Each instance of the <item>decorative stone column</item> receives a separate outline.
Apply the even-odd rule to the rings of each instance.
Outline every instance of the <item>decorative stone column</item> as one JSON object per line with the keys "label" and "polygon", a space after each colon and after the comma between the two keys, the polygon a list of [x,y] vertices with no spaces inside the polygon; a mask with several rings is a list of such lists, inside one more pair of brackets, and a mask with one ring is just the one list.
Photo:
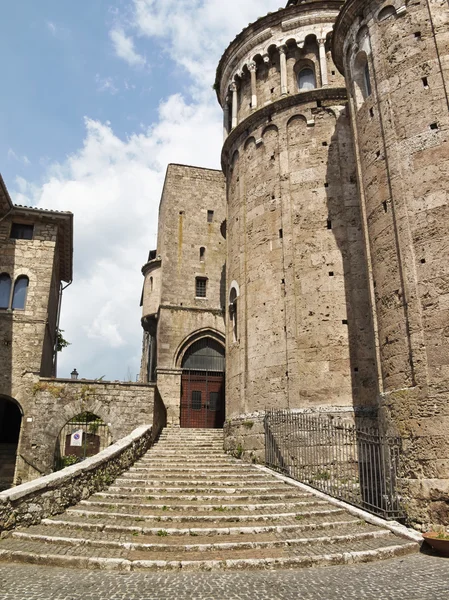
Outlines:
{"label": "decorative stone column", "polygon": [[228,94],[225,98],[225,100],[223,108],[223,128],[224,140],[227,140],[226,139],[229,134],[229,102],[230,100]]}
{"label": "decorative stone column", "polygon": [[250,72],[251,78],[251,95],[252,93],[251,107],[253,110],[257,109],[258,104],[257,91],[257,82],[256,75],[257,67],[256,63],[253,61],[248,64],[248,68]]}
{"label": "decorative stone column", "polygon": [[237,90],[237,86],[235,82],[233,82],[230,86],[230,90],[232,94],[232,129],[233,129],[237,126],[238,122],[238,105]]}
{"label": "decorative stone column", "polygon": [[280,61],[281,83],[281,96],[288,94],[287,71],[287,67],[286,46],[280,46],[278,50],[280,54]]}
{"label": "decorative stone column", "polygon": [[319,49],[319,58],[320,62],[321,80],[321,85],[324,86],[328,85],[328,80],[327,65],[325,45],[326,39],[318,39]]}

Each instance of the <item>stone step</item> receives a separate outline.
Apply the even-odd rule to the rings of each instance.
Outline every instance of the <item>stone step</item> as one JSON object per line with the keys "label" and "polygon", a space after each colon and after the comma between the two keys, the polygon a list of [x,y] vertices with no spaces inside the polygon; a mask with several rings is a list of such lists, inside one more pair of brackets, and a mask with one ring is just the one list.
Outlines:
{"label": "stone step", "polygon": [[186,466],[184,469],[179,466],[174,467],[170,465],[166,465],[163,467],[155,466],[147,467],[135,466],[130,468],[127,472],[133,476],[136,475],[144,474],[148,476],[160,476],[161,474],[172,475],[184,475],[195,476],[195,474],[219,475],[222,476],[228,475],[233,476],[243,476],[250,474],[255,477],[257,474],[250,465],[246,465],[217,467],[211,467],[199,465],[197,466]]}
{"label": "stone step", "polygon": [[[113,502],[118,500],[124,503],[132,503],[136,500],[145,500],[175,502],[183,501],[200,502],[210,501],[227,502],[231,500],[236,501],[249,501],[256,497],[262,501],[271,501],[280,499],[280,494],[266,494],[262,493],[246,494],[246,495],[230,493],[212,495],[205,493],[203,494],[196,492],[189,495],[177,494],[150,494],[153,490],[149,487],[148,494],[140,494],[123,492],[123,493],[118,492],[114,493],[108,492],[104,492],[98,493],[91,497],[91,500],[101,500]],[[304,497],[310,497],[309,494],[283,493],[281,499],[292,499]]]}
{"label": "stone step", "polygon": [[282,524],[273,525],[256,523],[247,523],[238,526],[212,527],[206,523],[195,523],[195,527],[166,527],[162,529],[160,525],[154,527],[143,526],[141,521],[130,525],[128,520],[111,522],[98,522],[80,521],[78,517],[66,513],[61,517],[54,517],[50,519],[43,519],[39,527],[43,526],[52,530],[56,527],[61,530],[98,532],[109,535],[122,534],[164,537],[159,535],[161,531],[166,532],[167,536],[178,538],[186,536],[198,537],[223,536],[238,536],[241,540],[243,536],[278,535],[297,535],[302,532],[321,530],[335,529],[344,526],[351,526],[364,523],[345,514],[340,515],[336,518],[329,519],[329,515],[321,515],[305,516],[301,520]]}
{"label": "stone step", "polygon": [[75,516],[79,518],[98,519],[110,520],[115,519],[128,520],[138,522],[177,523],[209,523],[216,524],[218,521],[221,525],[225,523],[260,522],[267,522],[282,521],[286,519],[301,519],[305,516],[332,516],[344,514],[344,509],[334,508],[321,508],[317,507],[313,509],[307,509],[307,507],[302,507],[297,510],[290,510],[271,512],[253,512],[246,514],[235,514],[229,515],[222,512],[218,514],[209,515],[189,514],[171,515],[165,514],[151,514],[118,512],[83,508],[71,508],[66,511],[66,514]]}
{"label": "stone step", "polygon": [[149,495],[157,496],[158,494],[162,496],[166,494],[170,495],[174,495],[178,493],[186,495],[187,494],[199,496],[206,494],[211,494],[229,497],[244,492],[253,496],[259,494],[276,494],[276,498],[280,494],[285,494],[285,488],[277,487],[270,487],[262,483],[261,485],[241,486],[211,486],[201,487],[197,486],[193,487],[189,486],[183,487],[163,487],[153,486],[149,487],[139,486],[121,486],[113,485],[108,488],[106,494],[117,495],[125,497],[145,497]]}
{"label": "stone step", "polygon": [[270,502],[254,504],[249,503],[241,504],[237,503],[233,504],[226,503],[206,504],[199,502],[196,504],[182,504],[178,503],[172,504],[154,504],[149,501],[145,503],[117,502],[111,502],[91,499],[82,501],[78,505],[90,509],[101,508],[103,511],[108,509],[116,511],[126,507],[127,510],[134,509],[136,514],[146,514],[143,511],[147,510],[167,512],[167,511],[183,513],[186,512],[220,512],[220,513],[239,510],[251,513],[268,510],[272,511],[281,510],[295,511],[306,507],[315,506],[329,506],[327,502],[314,499],[310,499],[298,500],[294,502],[287,502],[283,501],[275,503]]}
{"label": "stone step", "polygon": [[152,551],[117,548],[103,551],[105,555],[92,556],[92,550],[89,546],[81,545],[68,547],[63,544],[46,544],[39,541],[25,541],[11,538],[3,541],[0,553],[0,559],[66,567],[97,568],[126,571],[135,570],[160,570],[161,568],[169,570],[212,570],[301,567],[315,565],[331,565],[361,562],[402,555],[416,551],[416,544],[404,542],[393,537],[361,540],[352,543],[350,551],[346,542],[333,543],[330,551],[327,543],[314,545],[312,553],[308,545],[291,547],[287,546],[262,549],[238,550],[220,550],[216,552],[190,552],[186,561],[186,553],[158,552],[156,561]]}
{"label": "stone step", "polygon": [[389,537],[392,533],[387,529],[371,528],[344,527],[329,534],[322,531],[312,530],[309,535],[304,537],[292,537],[287,535],[284,540],[266,536],[261,536],[255,540],[252,536],[242,541],[242,536],[237,537],[231,541],[215,541],[208,538],[195,539],[195,544],[192,539],[187,545],[185,536],[174,544],[172,539],[170,544],[164,543],[164,536],[158,536],[158,540],[151,543],[144,543],[137,540],[137,536],[129,536],[126,540],[120,539],[105,539],[105,535],[94,535],[88,536],[72,535],[64,537],[56,530],[53,534],[47,531],[43,533],[33,533],[18,531],[13,533],[12,537],[25,541],[34,541],[49,544],[61,544],[67,546],[74,546],[83,545],[98,548],[117,548],[169,553],[180,552],[186,553],[191,552],[207,552],[223,550],[240,550],[288,547],[327,543],[331,544]]}
{"label": "stone step", "polygon": [[216,486],[231,487],[233,488],[239,485],[242,487],[252,486],[257,484],[266,485],[267,483],[266,479],[260,478],[254,479],[256,478],[246,479],[243,483],[242,478],[236,479],[231,479],[224,477],[200,477],[191,477],[178,478],[168,477],[165,479],[151,479],[131,477],[121,477],[116,480],[116,485],[123,485],[127,486],[132,483],[134,486],[140,484],[151,484],[156,487],[166,484],[170,484],[166,487],[172,486],[190,487],[198,485],[203,486],[208,483]]}

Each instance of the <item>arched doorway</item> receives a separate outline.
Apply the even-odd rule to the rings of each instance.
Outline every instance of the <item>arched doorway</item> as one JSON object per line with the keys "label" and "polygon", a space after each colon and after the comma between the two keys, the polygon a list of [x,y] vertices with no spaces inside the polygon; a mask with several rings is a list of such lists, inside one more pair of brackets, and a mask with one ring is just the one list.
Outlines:
{"label": "arched doorway", "polygon": [[19,441],[22,419],[22,414],[18,405],[11,400],[4,397],[0,397],[0,491],[8,489],[13,485],[15,470],[17,450]]}
{"label": "arched doorway", "polygon": [[59,470],[82,461],[84,459],[95,455],[109,446],[112,442],[112,438],[108,425],[101,420],[103,419],[92,413],[86,412],[77,415],[68,421],[61,430],[56,444],[55,453],[55,470]]}
{"label": "arched doorway", "polygon": [[187,350],[182,360],[181,403],[180,423],[182,428],[222,428],[225,420],[225,351],[223,346],[213,338],[205,337],[193,343]]}

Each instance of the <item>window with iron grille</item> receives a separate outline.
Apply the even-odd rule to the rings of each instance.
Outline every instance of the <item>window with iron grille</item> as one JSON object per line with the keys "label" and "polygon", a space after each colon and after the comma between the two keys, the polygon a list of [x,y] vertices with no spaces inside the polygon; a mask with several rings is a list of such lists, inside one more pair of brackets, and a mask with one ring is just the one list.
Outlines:
{"label": "window with iron grille", "polygon": [[202,406],[202,395],[201,391],[192,391],[191,400],[191,408],[194,410],[201,410]]}
{"label": "window with iron grille", "polygon": [[196,297],[199,298],[206,298],[207,286],[207,279],[205,278],[197,277],[196,280]]}
{"label": "window with iron grille", "polygon": [[207,213],[207,219],[208,223],[212,223],[213,221],[214,215],[214,211],[212,210],[208,210]]}
{"label": "window with iron grille", "polygon": [[212,392],[210,393],[209,402],[209,410],[212,411],[217,411],[219,407],[219,403],[220,393],[218,392]]}

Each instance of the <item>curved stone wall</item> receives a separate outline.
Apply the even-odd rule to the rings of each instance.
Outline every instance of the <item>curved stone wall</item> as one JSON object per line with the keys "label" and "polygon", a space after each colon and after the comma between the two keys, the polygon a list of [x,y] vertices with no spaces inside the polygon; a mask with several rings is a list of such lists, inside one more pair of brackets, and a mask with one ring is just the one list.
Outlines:
{"label": "curved stone wall", "polygon": [[316,87],[335,86],[343,86],[343,79],[333,64],[330,53],[330,37],[333,25],[342,2],[338,0],[323,1],[309,0],[300,5],[284,9],[260,19],[242,32],[227,49],[221,60],[217,72],[216,87],[218,99],[224,111],[224,129],[225,137],[240,123],[260,108],[289,95],[296,95],[299,91],[299,75],[305,69],[311,69]]}
{"label": "curved stone wall", "polygon": [[[232,420],[275,407],[347,407],[349,413],[356,407],[375,407],[377,378],[368,278],[356,181],[356,170],[344,88],[338,87],[339,79],[330,57],[319,50],[316,39],[325,39],[341,6],[341,2],[306,2],[261,19],[238,36],[225,53],[218,70],[217,89],[224,95],[237,67],[242,71],[248,60],[263,65],[262,44],[270,56],[282,55],[267,65],[268,73],[257,75],[257,106],[249,110],[250,77],[245,88],[241,79],[239,111],[223,148],[222,165],[227,179],[228,199],[227,234],[228,249],[227,262],[228,311],[227,328],[227,417]],[[316,70],[317,88],[298,92],[294,87],[297,72],[304,65]],[[286,65],[279,70],[283,51]],[[288,87],[283,95],[283,81]]]}
{"label": "curved stone wall", "polygon": [[[375,292],[380,354],[383,424],[387,430],[399,434],[408,441],[404,457],[404,476],[408,483],[407,495],[414,498],[412,513],[417,520],[441,520],[440,512],[449,494],[449,446],[447,435],[449,424],[449,344],[448,329],[449,265],[447,258],[449,231],[449,209],[447,191],[449,187],[449,115],[448,110],[449,36],[447,3],[435,0],[406,2],[402,0],[365,2],[349,0],[343,8],[336,25],[333,46],[334,61],[345,75],[350,97],[353,130],[356,141],[359,177],[365,215],[364,228],[369,245]],[[428,514],[426,504],[430,496],[433,500]]]}

